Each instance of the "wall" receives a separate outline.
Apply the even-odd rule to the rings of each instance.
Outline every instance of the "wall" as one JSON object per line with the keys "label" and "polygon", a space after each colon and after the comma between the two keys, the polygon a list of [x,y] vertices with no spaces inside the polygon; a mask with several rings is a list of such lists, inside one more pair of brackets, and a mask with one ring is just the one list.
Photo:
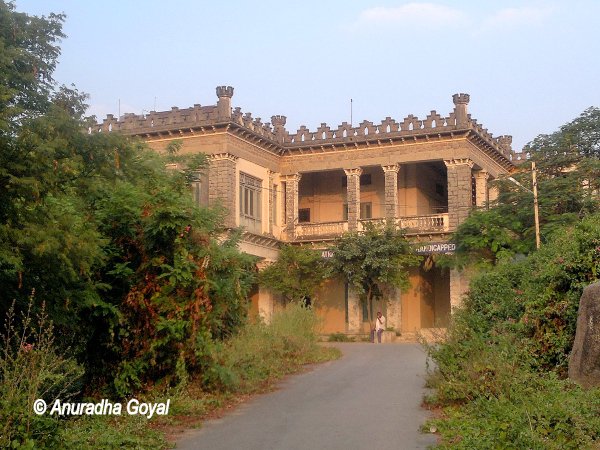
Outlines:
{"label": "wall", "polygon": [[345,284],[340,280],[334,279],[328,281],[318,290],[316,300],[312,303],[316,313],[322,320],[322,326],[321,333],[326,334],[337,333],[339,332],[344,333],[347,331],[346,316],[345,289]]}

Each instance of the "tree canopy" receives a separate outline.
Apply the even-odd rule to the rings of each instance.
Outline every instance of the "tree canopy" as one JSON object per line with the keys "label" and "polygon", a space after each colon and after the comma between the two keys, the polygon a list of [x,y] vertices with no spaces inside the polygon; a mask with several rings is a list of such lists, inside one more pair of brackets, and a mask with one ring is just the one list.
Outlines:
{"label": "tree canopy", "polygon": [[[551,235],[566,225],[574,225],[582,219],[597,210],[600,204],[600,108],[589,108],[574,120],[564,125],[557,131],[548,135],[540,135],[524,148],[530,159],[518,165],[516,171],[510,175],[525,187],[531,190],[531,161],[535,161],[537,170],[540,223],[542,242],[548,241]],[[499,197],[489,210],[474,211],[457,230],[454,236],[459,256],[466,257],[468,261],[480,260],[495,262],[498,258],[530,253],[535,247],[533,195],[504,177],[495,182],[499,190]]]}
{"label": "tree canopy", "polygon": [[329,267],[320,252],[309,247],[301,246],[283,245],[280,250],[278,260],[261,271],[260,282],[275,292],[282,294],[289,301],[301,301],[308,298],[314,299],[317,290],[329,276],[330,272]]}
{"label": "tree canopy", "polygon": [[409,287],[408,268],[418,265],[422,258],[413,254],[412,249],[402,230],[393,224],[386,224],[366,223],[364,231],[344,234],[332,245],[333,257],[331,262],[333,272],[340,274],[368,305],[368,321],[372,322],[371,313],[373,299],[382,295],[382,288],[386,286],[404,289]]}
{"label": "tree canopy", "polygon": [[[192,173],[202,168],[206,160],[202,155],[191,158],[178,155],[176,147],[165,158],[148,149],[143,142],[114,133],[87,133],[85,114],[87,96],[76,89],[56,85],[52,78],[60,50],[63,16],[36,17],[16,12],[13,4],[0,2],[0,150],[0,280],[1,290],[0,315],[4,315],[13,301],[17,310],[26,308],[31,296],[38,310],[43,303],[63,345],[72,344],[74,354],[85,366],[87,379],[99,381],[88,386],[104,386],[122,396],[156,381],[177,382],[188,372],[208,376],[213,360],[215,342],[233,333],[247,319],[247,295],[256,278],[256,259],[237,250],[240,234],[225,235],[222,210],[194,205],[188,184]],[[166,162],[178,161],[186,170],[166,171]]]}

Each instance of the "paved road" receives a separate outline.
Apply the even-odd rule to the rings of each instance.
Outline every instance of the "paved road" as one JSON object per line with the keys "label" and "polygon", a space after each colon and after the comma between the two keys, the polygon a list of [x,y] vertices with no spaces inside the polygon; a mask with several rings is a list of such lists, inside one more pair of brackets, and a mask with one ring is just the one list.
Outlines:
{"label": "paved road", "polygon": [[428,413],[420,408],[424,389],[425,355],[418,344],[383,344],[354,343],[338,345],[344,354],[341,359],[318,366],[310,372],[288,378],[277,391],[259,396],[222,419],[207,422],[201,429],[187,432],[177,444],[177,449],[246,450],[291,450],[300,449],[337,450],[352,450],[423,449],[435,442],[434,436],[421,434],[418,430]]}

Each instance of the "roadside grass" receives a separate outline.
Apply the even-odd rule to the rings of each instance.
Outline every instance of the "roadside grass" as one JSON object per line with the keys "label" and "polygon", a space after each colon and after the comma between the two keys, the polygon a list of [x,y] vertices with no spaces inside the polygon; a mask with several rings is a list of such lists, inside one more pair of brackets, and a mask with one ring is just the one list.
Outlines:
{"label": "roadside grass", "polygon": [[536,370],[536,356],[532,351],[527,339],[509,328],[499,326],[491,333],[480,333],[475,323],[478,318],[477,313],[471,310],[461,310],[454,317],[445,342],[425,345],[434,363],[427,380],[427,387],[434,389],[425,400],[425,406],[436,410],[436,417],[428,421],[422,428],[425,433],[435,430],[439,437],[438,448],[469,449],[477,448],[578,449],[600,448],[600,389],[585,390],[553,371]]}
{"label": "roadside grass", "polygon": [[192,374],[188,382],[173,389],[155,389],[139,397],[141,401],[154,402],[163,402],[171,398],[169,416],[156,416],[150,419],[137,416],[106,417],[90,416],[67,421],[61,433],[65,448],[133,448],[156,449],[171,448],[178,433],[186,429],[201,426],[202,421],[213,416],[217,416],[246,400],[252,395],[270,390],[284,376],[302,371],[308,365],[340,358],[341,353],[338,349],[321,345],[317,342],[319,322],[312,311],[297,305],[289,305],[286,309],[275,314],[270,324],[250,323],[229,340],[215,347],[215,352],[212,356],[217,364],[212,374]]}

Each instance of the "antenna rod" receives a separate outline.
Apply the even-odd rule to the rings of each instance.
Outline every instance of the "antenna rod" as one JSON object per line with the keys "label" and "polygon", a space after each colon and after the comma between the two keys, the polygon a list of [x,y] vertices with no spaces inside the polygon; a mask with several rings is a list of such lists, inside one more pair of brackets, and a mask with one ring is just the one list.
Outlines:
{"label": "antenna rod", "polygon": [[350,104],[350,122],[351,128],[353,125],[353,100],[351,97]]}

